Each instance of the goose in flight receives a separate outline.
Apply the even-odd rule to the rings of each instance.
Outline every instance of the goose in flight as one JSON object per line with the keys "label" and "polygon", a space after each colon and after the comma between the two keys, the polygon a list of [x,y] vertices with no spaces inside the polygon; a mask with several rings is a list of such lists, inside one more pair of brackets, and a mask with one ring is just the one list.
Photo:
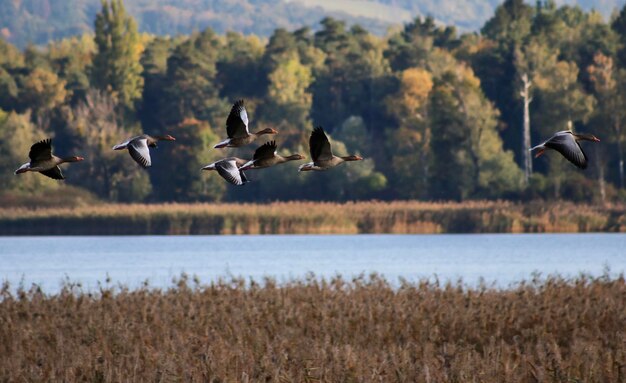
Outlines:
{"label": "goose in flight", "polygon": [[284,157],[277,153],[277,146],[275,141],[269,141],[257,148],[252,159],[238,169],[243,171],[243,170],[264,168],[290,161],[306,159],[305,157],[299,154],[294,154]]}
{"label": "goose in flight", "polygon": [[143,133],[142,135],[131,138],[124,142],[114,146],[113,149],[118,150],[128,149],[130,155],[136,162],[144,168],[151,167],[151,159],[149,149],[151,147],[156,149],[158,141],[175,141],[175,138],[170,135],[151,136]]}
{"label": "goose in flight", "polygon": [[265,134],[278,134],[276,130],[269,128],[264,129],[255,133],[249,133],[249,122],[247,112],[245,108],[243,100],[239,100],[234,103],[226,122],[227,139],[217,144],[214,148],[237,147],[248,145],[261,136]]}
{"label": "goose in flight", "polygon": [[347,161],[356,161],[363,160],[363,158],[357,155],[353,155],[340,157],[333,154],[331,149],[331,145],[325,133],[324,129],[320,127],[316,127],[311,134],[309,141],[310,154],[313,161],[302,165],[299,167],[299,171],[319,171],[329,169]]}
{"label": "goose in flight", "polygon": [[242,185],[249,182],[243,170],[238,169],[248,162],[247,160],[235,157],[228,157],[215,162],[206,166],[201,169],[204,170],[214,170],[218,172],[218,174],[228,182],[234,185]]}
{"label": "goose in flight", "polygon": [[58,165],[69,162],[75,162],[84,161],[83,157],[74,156],[68,157],[58,157],[52,154],[51,139],[46,139],[32,145],[29,154],[30,162],[21,165],[15,172],[15,174],[20,174],[31,171],[35,171],[53,179],[60,180],[65,178]]}
{"label": "goose in flight", "polygon": [[556,132],[553,136],[544,142],[530,149],[530,151],[536,151],[535,158],[542,156],[547,149],[556,150],[576,166],[582,169],[586,169],[588,164],[587,157],[579,143],[579,141],[588,141],[599,142],[600,140],[592,134],[580,134],[574,133],[569,130]]}

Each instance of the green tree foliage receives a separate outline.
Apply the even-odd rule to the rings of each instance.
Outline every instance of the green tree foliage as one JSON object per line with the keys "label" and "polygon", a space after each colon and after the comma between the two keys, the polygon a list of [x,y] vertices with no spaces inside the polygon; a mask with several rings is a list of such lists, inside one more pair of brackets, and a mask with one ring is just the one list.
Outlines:
{"label": "green tree foliage", "polygon": [[124,141],[139,132],[129,132],[119,125],[115,102],[109,93],[91,89],[87,93],[84,101],[80,102],[76,107],[64,110],[71,138],[76,144],[75,150],[87,159],[80,167],[76,167],[77,177],[73,182],[105,198],[116,201],[140,201],[146,198],[151,192],[151,186],[148,174],[130,159],[126,151],[115,151],[111,149],[114,145]]}
{"label": "green tree foliage", "polygon": [[176,126],[172,127],[170,133],[176,138],[176,142],[159,145],[155,155],[159,162],[159,169],[153,169],[151,176],[155,184],[159,186],[157,198],[168,201],[182,200],[187,201],[219,201],[223,196],[226,186],[222,178],[208,176],[200,169],[205,165],[219,158],[220,153],[210,149],[218,142],[218,138],[206,122],[190,118],[182,121]]}
{"label": "green tree foliage", "polygon": [[[9,174],[26,159],[29,144],[49,136],[55,136],[55,151],[76,153],[87,158],[65,182],[88,189],[101,198],[120,201],[257,201],[305,199],[321,200],[386,199],[566,198],[576,200],[609,201],[624,197],[624,102],[626,95],[624,10],[609,24],[596,12],[587,12],[576,6],[558,6],[550,0],[530,5],[518,0],[505,0],[479,33],[459,34],[453,26],[442,26],[435,18],[418,18],[380,38],[364,28],[332,17],[322,19],[319,28],[273,28],[267,43],[260,37],[231,32],[221,35],[209,29],[175,37],[140,35],[120,0],[103,1],[96,19],[96,34],[54,41],[44,48],[30,45],[21,51],[0,39],[0,101],[2,129],[16,150],[3,141],[0,163]],[[327,131],[336,155],[359,154],[366,160],[344,164],[330,171],[297,173],[295,163],[249,173],[250,183],[239,188],[227,184],[214,172],[200,172],[201,167],[220,158],[233,155],[248,159],[262,140],[244,148],[215,150],[212,145],[226,136],[225,122],[233,101],[245,98],[251,131],[272,127],[280,132],[275,136],[282,154],[298,153],[309,156],[308,140],[313,127],[320,125]],[[526,184],[518,163],[522,164],[522,121],[521,76],[526,73],[531,80],[530,133],[533,144],[564,128],[595,133],[603,142],[585,146],[591,166],[583,173],[555,153],[533,160],[534,174]],[[125,153],[110,150],[113,145],[141,132],[174,135],[177,140],[152,149],[153,167],[144,171]],[[9,188],[32,191],[47,181],[34,177],[6,177]],[[166,20],[156,7],[140,24],[153,17]],[[129,13],[137,10],[135,2],[128,0]]]}
{"label": "green tree foliage", "polygon": [[5,112],[0,109],[0,134],[3,138],[0,142],[0,181],[3,193],[20,193],[24,194],[55,190],[58,185],[58,181],[52,180],[34,173],[26,173],[19,176],[14,175],[14,171],[21,165],[29,161],[28,154],[32,144],[45,138],[45,134],[32,123],[28,114],[18,114],[15,112]]}
{"label": "green tree foliage", "polygon": [[96,88],[110,92],[114,99],[129,110],[134,110],[136,101],[141,97],[144,81],[141,75],[142,71],[140,60],[144,48],[137,30],[136,22],[126,12],[122,0],[102,0],[102,10],[96,15],[95,26],[95,35],[94,40],[97,48],[97,52],[93,59],[92,82]]}
{"label": "green tree foliage", "polygon": [[213,113],[222,110],[223,106],[218,99],[219,90],[216,83],[218,52],[220,45],[219,37],[212,31],[208,29],[201,33],[193,36],[176,47],[167,61],[167,71],[163,86],[163,105],[161,105],[161,115],[166,125],[177,124],[186,118],[196,118],[206,120],[210,120]]}
{"label": "green tree foliage", "polygon": [[24,79],[20,94],[20,101],[36,111],[43,112],[49,111],[63,104],[68,94],[65,87],[66,85],[65,81],[59,78],[57,74],[41,68],[36,68]]}

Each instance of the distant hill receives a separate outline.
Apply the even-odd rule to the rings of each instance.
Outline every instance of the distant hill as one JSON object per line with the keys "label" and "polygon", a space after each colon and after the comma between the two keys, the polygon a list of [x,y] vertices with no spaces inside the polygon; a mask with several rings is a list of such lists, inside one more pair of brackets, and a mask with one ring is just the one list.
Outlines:
{"label": "distant hill", "polygon": [[[306,25],[314,27],[324,16],[328,15],[345,20],[349,23],[358,23],[374,33],[383,34],[391,25],[403,23],[418,15],[430,15],[440,22],[456,26],[463,30],[478,30],[493,13],[495,8],[501,1],[496,0],[196,0],[125,0],[126,8],[137,20],[141,31],[164,35],[186,34],[194,30],[201,30],[209,26],[220,33],[230,30],[267,37],[278,27],[291,29]],[[100,7],[100,0],[0,0],[0,36],[22,48],[28,43],[45,44],[51,40],[82,33],[92,29],[94,17]],[[608,17],[614,9],[621,8],[626,0],[558,0],[557,4],[577,4],[586,10],[596,9]]]}

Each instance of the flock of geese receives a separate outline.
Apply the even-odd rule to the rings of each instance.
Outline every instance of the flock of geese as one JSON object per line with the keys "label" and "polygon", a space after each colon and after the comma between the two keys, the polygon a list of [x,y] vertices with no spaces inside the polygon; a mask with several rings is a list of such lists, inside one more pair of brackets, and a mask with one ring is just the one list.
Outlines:
{"label": "flock of geese", "polygon": [[[252,159],[248,160],[237,157],[227,157],[203,167],[202,170],[214,170],[228,182],[234,185],[243,185],[249,181],[243,171],[265,168],[291,161],[306,159],[303,155],[295,154],[284,156],[278,154],[276,141],[268,141],[256,149]],[[535,158],[541,156],[548,149],[557,151],[579,168],[584,169],[588,166],[588,160],[579,142],[584,141],[600,142],[598,138],[590,134],[580,134],[565,130],[556,133],[546,141],[529,149],[536,152]],[[59,157],[52,154],[52,141],[48,138],[32,145],[29,154],[30,161],[19,167],[14,173],[38,172],[48,177],[59,180],[64,179],[59,164],[83,161],[83,157],[76,156],[66,157]],[[234,104],[226,121],[227,139],[217,144],[214,148],[236,148],[248,145],[264,135],[273,135],[279,133],[270,127],[254,133],[249,132],[249,121],[243,100],[238,100]],[[338,156],[333,154],[329,140],[323,128],[317,127],[312,131],[309,141],[309,148],[312,161],[301,165],[298,171],[320,171],[327,170],[347,161],[358,161],[364,159],[358,155]],[[113,150],[127,150],[132,158],[143,168],[151,167],[150,148],[156,148],[159,141],[176,141],[171,135],[151,135],[143,134],[131,138],[113,147]]]}

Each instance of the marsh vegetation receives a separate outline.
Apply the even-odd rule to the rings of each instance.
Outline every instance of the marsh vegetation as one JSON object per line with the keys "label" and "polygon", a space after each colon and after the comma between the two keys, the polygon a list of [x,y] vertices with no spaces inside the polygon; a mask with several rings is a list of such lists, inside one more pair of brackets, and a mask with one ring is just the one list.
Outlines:
{"label": "marsh vegetation", "polygon": [[36,287],[17,290],[5,285],[0,297],[0,381],[159,381],[216,382],[231,381],[254,382],[358,381],[439,382],[477,381],[488,382],[623,382],[626,378],[626,285],[623,276],[615,279],[579,277],[568,281],[557,277],[524,282],[505,290],[425,281],[393,287],[386,281],[375,276],[346,280],[339,277],[328,280],[310,278],[279,285],[270,279],[257,283],[235,279],[200,285],[184,275],[169,289],[160,290],[147,287],[133,290],[105,285],[91,294],[70,283],[57,295],[45,295]]}

